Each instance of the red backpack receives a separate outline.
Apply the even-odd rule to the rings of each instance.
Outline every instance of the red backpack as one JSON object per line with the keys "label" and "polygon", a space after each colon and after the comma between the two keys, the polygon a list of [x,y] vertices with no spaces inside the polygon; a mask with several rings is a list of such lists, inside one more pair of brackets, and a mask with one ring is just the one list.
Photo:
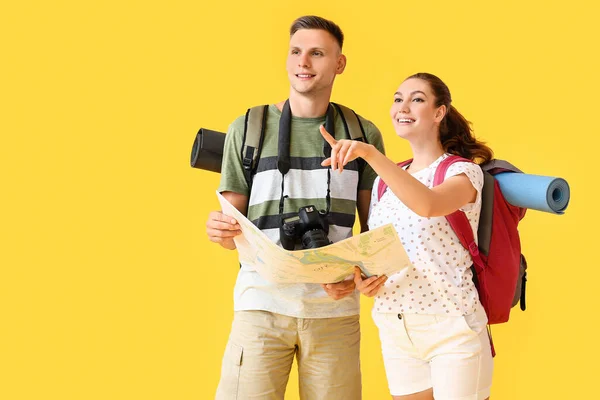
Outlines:
{"label": "red backpack", "polygon": [[[476,244],[470,224],[464,212],[458,210],[445,217],[458,237],[463,247],[469,251],[473,260],[473,279],[477,288],[480,300],[486,312],[489,325],[508,321],[511,308],[520,302],[522,310],[525,310],[526,261],[522,254],[517,225],[524,216],[526,209],[509,204],[505,199],[494,176],[500,173],[522,172],[503,160],[492,160],[480,166],[484,172],[484,181],[482,193],[482,205],[478,230],[478,245]],[[443,182],[447,169],[456,162],[473,162],[461,157],[452,155],[443,160],[438,166],[435,172],[433,186],[437,186]],[[387,187],[384,181],[380,180],[378,188],[378,200],[382,197]],[[401,167],[411,164],[412,160],[407,160],[397,165]]]}

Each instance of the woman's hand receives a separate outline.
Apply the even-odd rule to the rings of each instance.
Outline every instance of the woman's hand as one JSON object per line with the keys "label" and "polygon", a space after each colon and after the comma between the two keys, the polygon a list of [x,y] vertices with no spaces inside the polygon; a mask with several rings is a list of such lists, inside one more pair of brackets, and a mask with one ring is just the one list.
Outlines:
{"label": "woman's hand", "polygon": [[368,297],[372,297],[376,295],[380,289],[384,284],[387,280],[389,278],[385,275],[379,276],[381,277],[374,276],[364,279],[363,278],[361,269],[359,267],[355,267],[354,282],[356,284],[356,288],[364,295]]}
{"label": "woman's hand", "polygon": [[337,169],[340,173],[343,171],[343,167],[349,162],[354,160],[359,157],[365,159],[374,148],[373,146],[357,140],[353,140],[343,139],[338,141],[328,133],[324,126],[320,125],[320,132],[326,141],[328,142],[332,149],[331,156],[321,163],[322,166],[327,166],[331,165],[332,171]]}

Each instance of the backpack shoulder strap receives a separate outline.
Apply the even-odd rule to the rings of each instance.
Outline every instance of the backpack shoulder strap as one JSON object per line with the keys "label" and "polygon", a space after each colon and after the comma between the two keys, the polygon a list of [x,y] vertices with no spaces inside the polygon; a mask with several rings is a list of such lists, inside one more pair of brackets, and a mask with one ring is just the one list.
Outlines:
{"label": "backpack shoulder strap", "polygon": [[[378,201],[379,201],[387,189],[387,184],[382,180],[384,179],[380,179],[378,186]],[[407,165],[408,165],[412,162],[412,158],[398,163],[397,164],[398,167],[402,168]]]}
{"label": "backpack shoulder strap", "polygon": [[515,172],[522,173],[522,171],[510,163],[504,160],[493,159],[481,165],[481,167],[484,172],[488,172],[494,175],[498,173],[505,172]]}
{"label": "backpack shoulder strap", "polygon": [[446,172],[451,165],[457,162],[466,162],[473,163],[473,161],[467,159],[459,156],[454,155],[450,155],[450,156],[441,161],[439,165],[437,166],[434,178],[433,186],[436,186],[440,184],[444,181]]}
{"label": "backpack shoulder strap", "polygon": [[346,132],[349,138],[353,140],[359,140],[368,143],[368,141],[363,127],[359,117],[352,109],[336,103],[331,103],[334,107],[341,118]]}
{"label": "backpack shoulder strap", "polygon": [[[483,261],[480,256],[478,246],[475,241],[473,232],[469,221],[465,213],[457,209],[455,212],[446,216],[447,221],[452,228],[464,248],[468,250],[471,255],[475,265],[475,269],[479,272],[483,269],[484,265]],[[444,181],[445,175],[449,167],[456,162],[465,162],[474,163],[472,161],[456,155],[452,155],[441,161],[435,171],[433,186],[436,186],[440,184]]]}
{"label": "backpack shoulder strap", "polygon": [[262,106],[256,106],[249,109],[246,114],[242,150],[242,163],[246,180],[250,190],[252,183],[252,178],[257,166],[264,138],[265,124],[269,105]]}

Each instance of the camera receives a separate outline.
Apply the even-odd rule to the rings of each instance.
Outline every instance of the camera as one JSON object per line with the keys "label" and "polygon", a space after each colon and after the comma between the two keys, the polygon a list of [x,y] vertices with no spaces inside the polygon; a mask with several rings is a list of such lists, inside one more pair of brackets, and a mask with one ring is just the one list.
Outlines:
{"label": "camera", "polygon": [[280,229],[280,240],[283,248],[287,250],[294,250],[299,239],[303,249],[319,248],[331,244],[327,236],[329,229],[329,225],[327,221],[326,214],[319,212],[313,204],[299,209],[298,214],[286,218],[282,218],[282,223]]}

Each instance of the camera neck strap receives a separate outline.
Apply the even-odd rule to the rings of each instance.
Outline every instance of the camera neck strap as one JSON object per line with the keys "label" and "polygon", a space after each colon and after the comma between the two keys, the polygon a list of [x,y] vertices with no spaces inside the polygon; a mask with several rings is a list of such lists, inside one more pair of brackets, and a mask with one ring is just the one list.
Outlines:
{"label": "camera neck strap", "polygon": [[[284,102],[279,123],[278,150],[277,161],[277,167],[282,176],[282,181],[281,194],[279,206],[279,214],[283,214],[285,196],[284,195],[284,178],[291,168],[290,154],[291,132],[291,123],[292,117],[289,99]],[[326,115],[325,126],[326,130],[333,134],[335,129],[334,122],[334,110],[331,104],[329,104]],[[329,214],[331,201],[330,192],[330,183],[331,179],[330,170],[328,167],[327,172],[327,191],[326,198],[327,208],[326,213]],[[323,149],[323,153],[326,158],[330,157],[331,153],[331,147],[324,138],[324,142]]]}

